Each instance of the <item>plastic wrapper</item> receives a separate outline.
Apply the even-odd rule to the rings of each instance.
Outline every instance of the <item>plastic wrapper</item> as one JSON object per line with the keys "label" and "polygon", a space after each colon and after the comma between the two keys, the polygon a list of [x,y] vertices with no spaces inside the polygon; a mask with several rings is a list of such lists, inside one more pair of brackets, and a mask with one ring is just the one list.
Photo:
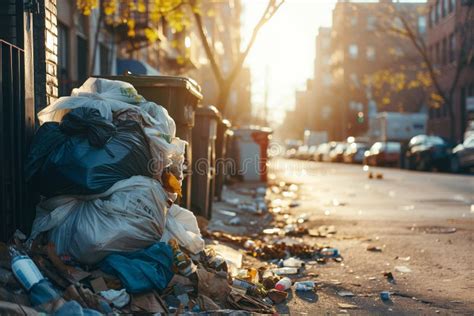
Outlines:
{"label": "plastic wrapper", "polygon": [[196,254],[204,250],[205,244],[200,232],[195,215],[190,211],[175,204],[173,204],[169,210],[167,215],[165,229],[162,236],[161,241],[166,242],[171,239],[176,239],[180,245],[190,251],[191,253]]}
{"label": "plastic wrapper", "polygon": [[69,254],[81,263],[92,264],[96,263],[112,252],[129,252],[145,248],[160,240],[163,233],[168,206],[167,194],[159,182],[150,178],[140,176],[136,176],[129,179],[118,182],[106,192],[100,195],[82,196],[59,196],[41,202],[37,207],[37,214],[34,222],[30,239],[34,239],[42,232],[48,232],[49,240],[54,243],[58,255]]}

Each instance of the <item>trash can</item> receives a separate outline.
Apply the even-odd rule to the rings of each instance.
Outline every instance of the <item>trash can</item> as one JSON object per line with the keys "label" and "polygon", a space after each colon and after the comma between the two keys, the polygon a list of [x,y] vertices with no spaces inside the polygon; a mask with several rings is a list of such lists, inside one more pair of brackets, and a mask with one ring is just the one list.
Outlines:
{"label": "trash can", "polygon": [[103,78],[128,82],[132,84],[135,88],[146,100],[154,102],[166,108],[171,116],[175,121],[177,130],[176,136],[183,140],[187,141],[189,145],[186,147],[184,177],[182,190],[183,196],[179,203],[183,207],[190,209],[191,205],[191,180],[190,167],[192,164],[192,129],[194,125],[194,113],[196,108],[202,99],[201,88],[194,80],[185,77],[169,76],[147,76],[125,75],[123,76],[107,76]]}
{"label": "trash can", "polygon": [[215,172],[215,144],[217,129],[217,124],[221,119],[219,111],[213,106],[208,106],[204,107],[197,107],[195,115],[195,124],[192,135],[193,141],[192,145],[193,157],[191,201],[191,209],[196,215],[200,215],[206,218],[210,219],[212,212],[212,197],[214,193],[212,189],[213,179]]}
{"label": "trash can", "polygon": [[214,195],[217,199],[217,200],[221,201],[222,197],[222,192],[223,186],[225,182],[226,170],[227,154],[226,156],[227,141],[230,135],[231,131],[230,132],[231,123],[226,118],[218,122],[216,140],[216,174],[214,180]]}
{"label": "trash can", "polygon": [[271,128],[261,127],[248,127],[234,130],[234,141],[237,147],[237,172],[243,181],[262,182],[267,182],[267,164],[268,158],[267,151],[272,132]]}

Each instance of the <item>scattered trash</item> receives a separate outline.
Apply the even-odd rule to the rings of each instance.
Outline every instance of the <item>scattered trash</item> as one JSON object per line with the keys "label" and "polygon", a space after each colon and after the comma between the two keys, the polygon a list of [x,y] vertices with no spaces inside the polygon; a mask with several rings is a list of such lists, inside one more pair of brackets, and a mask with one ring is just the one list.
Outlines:
{"label": "scattered trash", "polygon": [[289,294],[285,291],[280,291],[275,289],[271,289],[267,294],[270,299],[276,304],[279,304],[283,302],[287,299],[288,295]]}
{"label": "scattered trash", "polygon": [[323,256],[328,258],[332,258],[339,257],[339,253],[338,249],[334,248],[323,248],[320,253]]}
{"label": "scattered trash", "polygon": [[387,280],[390,283],[395,284],[396,282],[394,277],[392,273],[393,272],[386,272],[385,271],[384,276]]}
{"label": "scattered trash", "polygon": [[449,234],[454,233],[458,230],[454,227],[432,226],[413,226],[410,228],[413,232],[414,231],[422,232],[428,234]]}
{"label": "scattered trash", "polygon": [[294,284],[296,292],[297,291],[312,291],[314,290],[316,285],[314,281],[302,281],[300,282],[295,282]]}
{"label": "scattered trash", "polygon": [[342,308],[343,309],[356,309],[359,307],[356,305],[344,303],[338,303],[338,307]]}
{"label": "scattered trash", "polygon": [[409,256],[405,257],[401,257],[397,256],[394,258],[397,260],[406,261],[410,261],[411,257]]}
{"label": "scattered trash", "polygon": [[130,303],[130,296],[126,291],[125,289],[119,290],[119,291],[112,289],[105,291],[101,291],[99,294],[108,301],[118,308],[121,308]]}
{"label": "scattered trash", "polygon": [[338,295],[342,297],[353,297],[354,295],[355,294],[349,291],[344,291],[346,290],[337,292]]}
{"label": "scattered trash", "polygon": [[228,222],[229,225],[237,226],[241,224],[241,219],[239,217],[235,217],[231,219]]}
{"label": "scattered trash", "polygon": [[371,245],[367,247],[367,251],[376,252],[382,252],[383,250],[382,248],[378,246],[373,246]]}
{"label": "scattered trash", "polygon": [[397,272],[406,273],[411,273],[412,271],[411,269],[405,266],[395,266],[394,268]]}
{"label": "scattered trash", "polygon": [[387,301],[391,299],[391,297],[390,292],[386,291],[382,291],[381,293],[380,291],[380,297],[382,301]]}
{"label": "scattered trash", "polygon": [[[287,278],[289,277],[284,277],[276,283],[275,288],[277,290],[281,291],[285,291],[291,287],[292,283],[291,279]],[[283,273],[286,274],[290,274],[288,273]]]}
{"label": "scattered trash", "polygon": [[298,269],[296,268],[283,267],[281,268],[274,269],[271,271],[277,275],[291,275],[296,274],[298,273]]}
{"label": "scattered trash", "polygon": [[283,266],[286,267],[290,267],[299,268],[303,266],[304,266],[304,261],[301,260],[293,257],[288,258],[283,261]]}
{"label": "scattered trash", "polygon": [[382,173],[376,173],[375,177],[377,178],[375,179],[383,179],[384,177]]}

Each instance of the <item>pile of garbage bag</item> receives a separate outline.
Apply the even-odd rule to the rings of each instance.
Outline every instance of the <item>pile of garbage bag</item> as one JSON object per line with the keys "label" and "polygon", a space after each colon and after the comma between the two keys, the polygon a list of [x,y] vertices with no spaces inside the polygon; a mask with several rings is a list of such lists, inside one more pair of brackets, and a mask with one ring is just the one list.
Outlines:
{"label": "pile of garbage bag", "polygon": [[235,290],[227,262],[205,247],[198,220],[192,212],[177,205],[175,201],[181,194],[186,143],[176,137],[176,125],[165,108],[142,98],[130,83],[90,77],[80,88],[73,90],[71,96],[60,98],[37,115],[41,125],[35,135],[26,164],[27,179],[41,196],[29,239],[18,230],[7,244],[0,243],[0,314],[13,314],[96,315],[114,313],[194,313],[211,312],[231,314],[236,310],[260,313],[274,313],[272,304],[264,301],[262,296]]}

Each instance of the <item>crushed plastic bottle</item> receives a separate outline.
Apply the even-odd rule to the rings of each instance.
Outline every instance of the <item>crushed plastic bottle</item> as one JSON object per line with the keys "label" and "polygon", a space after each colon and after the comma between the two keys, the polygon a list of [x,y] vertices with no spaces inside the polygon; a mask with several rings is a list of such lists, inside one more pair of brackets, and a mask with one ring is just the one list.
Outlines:
{"label": "crushed plastic bottle", "polygon": [[277,275],[289,275],[296,274],[298,273],[298,269],[293,267],[280,267],[282,268],[273,269],[272,272]]}
{"label": "crushed plastic bottle", "polygon": [[323,248],[320,252],[321,255],[328,258],[332,258],[339,257],[339,253],[338,249],[334,248]]}
{"label": "crushed plastic bottle", "polygon": [[290,288],[292,283],[291,279],[287,278],[289,277],[284,277],[276,283],[275,288],[275,289],[280,291],[284,291]]}
{"label": "crushed plastic bottle", "polygon": [[283,261],[283,266],[286,267],[290,267],[299,268],[303,266],[304,265],[304,261],[301,260],[293,257],[291,257]]}
{"label": "crushed plastic bottle", "polygon": [[314,281],[302,281],[300,282],[295,282],[295,290],[298,291],[312,291],[315,289],[315,285],[316,286]]}

